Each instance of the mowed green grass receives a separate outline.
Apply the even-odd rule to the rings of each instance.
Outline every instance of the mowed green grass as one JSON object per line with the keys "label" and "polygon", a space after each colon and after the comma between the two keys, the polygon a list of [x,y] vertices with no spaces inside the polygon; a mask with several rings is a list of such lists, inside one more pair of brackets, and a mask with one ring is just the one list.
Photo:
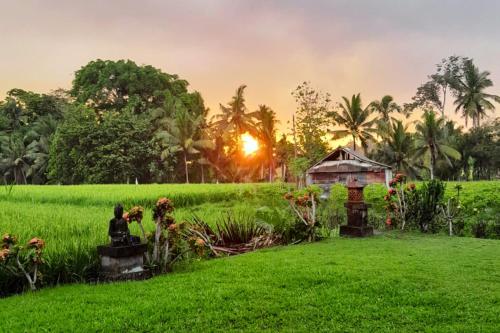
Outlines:
{"label": "mowed green grass", "polygon": [[45,289],[38,292],[0,299],[0,331],[7,332],[226,332],[234,331],[251,332],[259,331],[316,332],[499,332],[500,322],[500,241],[410,234],[389,233],[385,235],[362,239],[347,239],[339,238],[317,243],[273,248],[238,256],[194,263],[177,268],[178,272],[143,281],[95,285],[80,284]]}

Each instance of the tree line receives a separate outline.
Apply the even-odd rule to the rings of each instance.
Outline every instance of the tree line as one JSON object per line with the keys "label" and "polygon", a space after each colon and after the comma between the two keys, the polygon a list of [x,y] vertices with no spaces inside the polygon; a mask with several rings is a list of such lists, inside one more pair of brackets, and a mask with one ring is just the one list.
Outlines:
{"label": "tree line", "polygon": [[[291,93],[297,104],[292,123],[278,138],[278,120],[275,112],[263,103],[255,110],[248,110],[245,99],[245,85],[240,85],[228,103],[220,104],[220,111],[211,117],[200,92],[189,90],[187,81],[148,65],[141,66],[129,60],[110,61],[100,60],[92,61],[75,72],[71,89],[42,94],[18,89],[8,91],[5,100],[0,102],[0,170],[4,184],[56,184],[152,182],[226,182],[274,181],[277,177],[287,181],[302,177],[305,170],[331,150],[332,139],[348,138],[354,150],[362,150],[366,155],[414,178],[473,179],[489,179],[498,177],[500,168],[499,119],[483,124],[482,120],[495,110],[493,102],[500,102],[500,97],[486,92],[493,84],[487,71],[480,71],[471,58],[453,56],[445,59],[436,66],[436,71],[417,90],[411,102],[398,105],[390,95],[363,105],[360,94],[344,97],[337,103],[333,102],[330,94],[315,90],[309,82],[302,83]],[[472,120],[472,129],[467,131],[445,116],[445,107],[451,98],[457,112],[468,122]],[[259,149],[250,155],[245,153],[241,139],[245,133],[259,141]]]}

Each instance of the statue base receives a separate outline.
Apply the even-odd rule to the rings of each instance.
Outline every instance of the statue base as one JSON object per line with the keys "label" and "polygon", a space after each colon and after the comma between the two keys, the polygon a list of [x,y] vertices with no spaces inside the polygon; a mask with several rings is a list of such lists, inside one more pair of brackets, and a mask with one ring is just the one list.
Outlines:
{"label": "statue base", "polygon": [[340,236],[361,237],[365,237],[374,235],[373,234],[373,228],[374,227],[365,225],[366,226],[363,226],[342,225],[341,227],[340,225]]}
{"label": "statue base", "polygon": [[136,244],[138,245],[120,246],[116,247],[110,246],[98,246],[97,249],[101,259],[101,270],[100,275],[102,279],[114,281],[115,280],[137,280],[144,279],[149,277],[149,272],[143,268],[144,262],[144,254],[147,250],[147,244]]}

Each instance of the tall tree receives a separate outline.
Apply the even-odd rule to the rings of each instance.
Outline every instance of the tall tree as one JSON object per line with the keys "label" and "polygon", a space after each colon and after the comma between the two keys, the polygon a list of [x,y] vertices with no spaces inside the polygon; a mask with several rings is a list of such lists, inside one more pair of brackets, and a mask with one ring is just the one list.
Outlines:
{"label": "tall tree", "polygon": [[267,161],[268,167],[269,177],[269,181],[272,182],[274,178],[275,160],[274,154],[274,150],[276,145],[276,124],[278,123],[275,112],[266,105],[259,105],[259,109],[255,113],[255,118],[258,120],[256,128],[257,132],[257,136],[264,146],[265,150],[265,157]]}
{"label": "tall tree", "polygon": [[185,177],[185,182],[189,184],[189,179],[188,160],[190,155],[196,154],[200,153],[199,149],[212,147],[212,141],[207,139],[201,139],[200,134],[201,128],[205,120],[203,115],[193,115],[185,108],[181,106],[176,109],[176,110],[171,118],[165,119],[162,124],[163,129],[157,132],[156,136],[173,152],[178,151],[182,153],[184,165]]}
{"label": "tall tree", "polygon": [[374,125],[376,123],[376,119],[370,119],[371,111],[370,107],[363,108],[359,92],[357,95],[352,95],[351,100],[342,96],[343,102],[339,104],[340,112],[336,113],[331,113],[333,120],[339,125],[346,129],[336,130],[332,131],[335,139],[351,136],[353,140],[353,149],[356,150],[356,142],[358,139],[365,151],[369,140],[374,140],[374,135],[377,131]]}
{"label": "tall tree", "polygon": [[212,124],[221,130],[233,136],[238,140],[239,140],[242,134],[248,131],[252,134],[254,134],[255,124],[253,118],[255,113],[249,113],[245,104],[244,91],[247,85],[240,85],[235,94],[227,106],[220,104],[221,114],[215,115],[214,119],[217,120]]}
{"label": "tall tree", "polygon": [[30,169],[31,161],[28,149],[22,137],[18,135],[13,135],[9,136],[1,136],[2,155],[0,161],[0,169],[3,175],[5,184],[6,183],[14,182],[16,184],[27,184],[28,173]]}
{"label": "tall tree", "polygon": [[376,112],[380,115],[382,120],[388,123],[391,119],[391,114],[395,112],[401,112],[402,108],[394,101],[393,97],[389,95],[384,95],[380,100],[374,101],[369,105],[375,113]]}
{"label": "tall tree", "polygon": [[93,108],[99,116],[108,111],[121,112],[126,109],[134,113],[142,113],[150,109],[162,106],[165,101],[167,92],[174,96],[187,92],[188,81],[179,79],[178,75],[167,74],[152,66],[140,66],[129,60],[121,60],[115,61],[98,59],[90,62],[76,72],[72,88],[70,92],[77,102]]}
{"label": "tall tree", "polygon": [[418,176],[419,167],[417,159],[415,159],[415,147],[412,134],[408,130],[408,126],[403,125],[402,121],[398,120],[394,120],[388,127],[386,132],[382,133],[382,140],[377,143],[377,148],[374,154],[377,159],[394,167],[397,172],[401,172],[409,176],[414,178]]}
{"label": "tall tree", "polygon": [[405,104],[405,110],[408,112],[412,111],[417,108],[428,110],[433,109],[441,111],[441,116],[444,117],[447,96],[450,92],[455,95],[458,94],[454,83],[463,76],[463,69],[465,62],[469,61],[469,58],[455,55],[442,59],[440,63],[436,65],[436,72],[433,74],[428,76],[428,81],[417,88],[416,95],[412,98],[413,102]]}
{"label": "tall tree", "polygon": [[328,128],[328,113],[330,109],[331,98],[329,93],[325,93],[312,88],[310,82],[303,82],[291,93],[297,104],[296,114],[294,124],[294,140],[300,151],[296,153],[304,156],[311,164],[315,162],[326,154],[328,147],[326,140],[326,136]]}
{"label": "tall tree", "polygon": [[455,101],[456,109],[454,111],[459,112],[461,111],[467,125],[467,121],[469,117],[473,119],[473,127],[479,127],[481,118],[485,116],[487,111],[496,110],[491,100],[500,103],[500,96],[491,94],[485,92],[485,89],[493,86],[492,80],[489,77],[490,73],[487,71],[480,71],[478,67],[473,64],[472,60],[469,60],[464,63],[463,77],[458,78],[453,82],[454,88],[458,91],[458,95]]}
{"label": "tall tree", "polygon": [[416,146],[416,155],[421,156],[428,162],[431,179],[434,179],[434,172],[438,156],[441,157],[451,166],[452,164],[449,158],[460,159],[460,153],[455,149],[447,144],[446,131],[444,131],[445,118],[436,118],[436,113],[432,111],[425,111],[422,119],[416,126],[417,131],[415,144]]}

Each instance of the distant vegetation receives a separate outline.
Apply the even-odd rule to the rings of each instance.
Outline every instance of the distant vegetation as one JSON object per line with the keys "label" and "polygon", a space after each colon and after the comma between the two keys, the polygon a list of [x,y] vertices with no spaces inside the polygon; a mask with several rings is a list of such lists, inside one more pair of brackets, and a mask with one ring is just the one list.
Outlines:
{"label": "distant vegetation", "polygon": [[[330,94],[315,90],[308,81],[301,84],[291,93],[297,104],[293,120],[285,133],[278,137],[278,119],[271,107],[261,103],[257,110],[247,110],[245,98],[245,84],[238,87],[234,96],[210,117],[200,92],[188,90],[188,81],[150,66],[140,66],[131,61],[92,61],[77,71],[69,91],[57,90],[47,95],[13,88],[0,104],[0,170],[3,184],[71,184],[96,183],[233,182],[272,181],[279,179],[286,181],[301,180],[306,169],[329,151],[332,139],[346,138],[353,147],[413,178],[431,178],[473,180],[498,178],[500,167],[500,119],[494,118],[495,106],[500,97],[487,90],[493,87],[489,72],[479,70],[471,58],[452,56],[439,63],[427,82],[421,85],[410,102],[399,104],[388,94],[378,100],[363,104],[360,94],[344,97],[336,104]],[[451,104],[472,128],[464,129],[449,119],[445,113],[446,106]],[[255,149],[247,150],[243,138],[256,139]]]}

